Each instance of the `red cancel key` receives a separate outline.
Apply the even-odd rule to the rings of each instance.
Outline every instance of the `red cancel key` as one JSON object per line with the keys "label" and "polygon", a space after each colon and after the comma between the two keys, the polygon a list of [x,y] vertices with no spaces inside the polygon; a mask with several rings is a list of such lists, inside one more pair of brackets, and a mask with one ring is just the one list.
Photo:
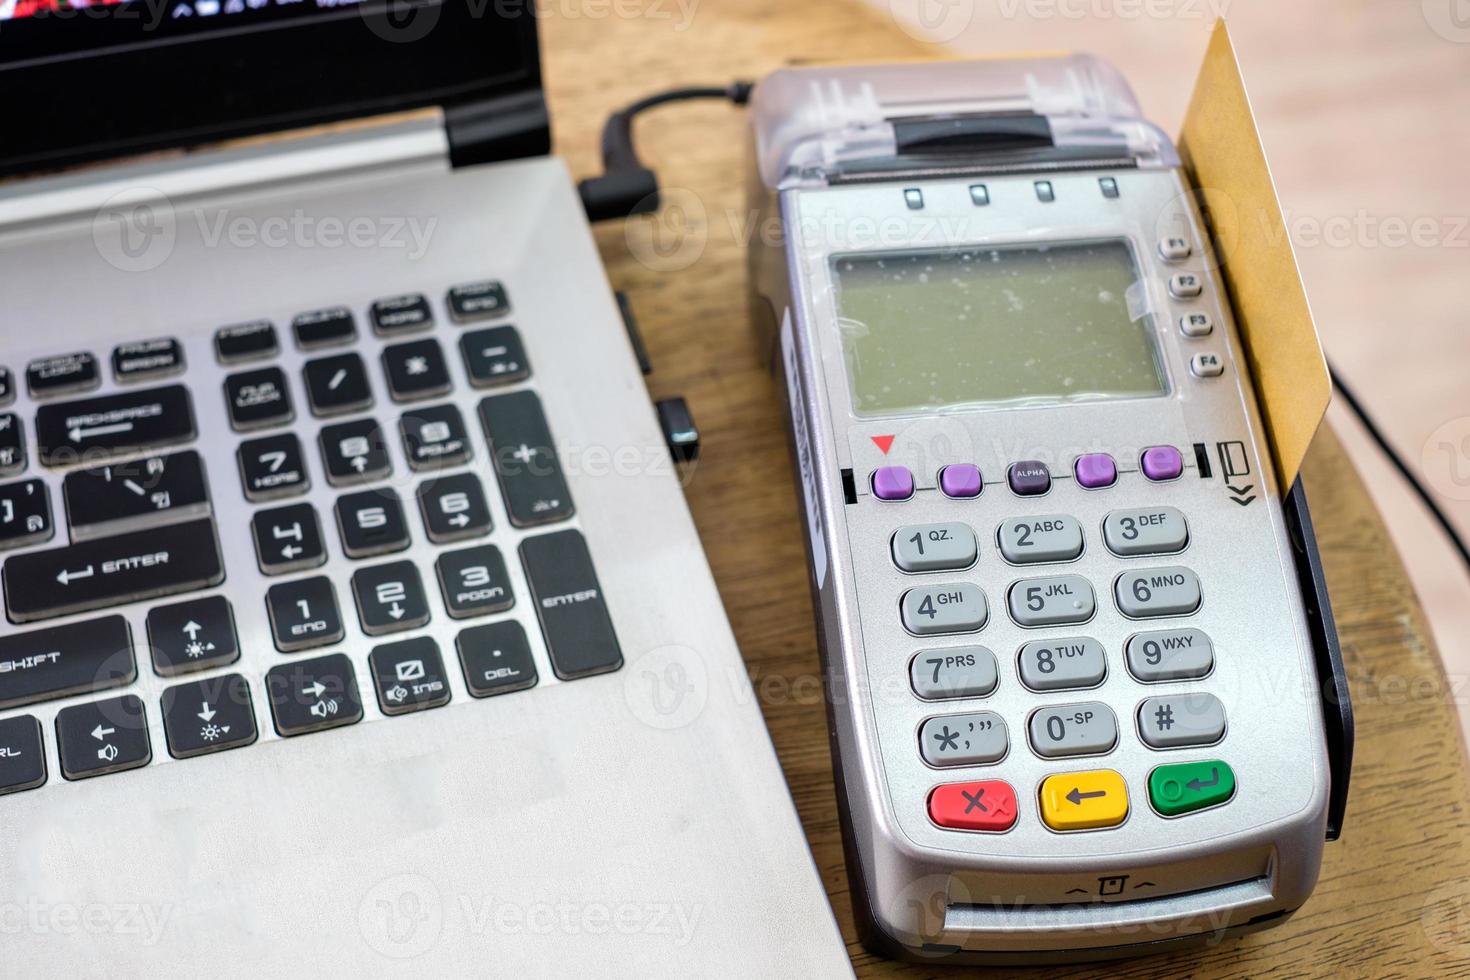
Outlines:
{"label": "red cancel key", "polygon": [[1015,792],[1005,781],[991,780],[987,781],[943,784],[934,788],[929,797],[928,807],[931,820],[937,825],[944,828],[987,831],[1005,831],[1014,825],[1017,817],[1017,806]]}

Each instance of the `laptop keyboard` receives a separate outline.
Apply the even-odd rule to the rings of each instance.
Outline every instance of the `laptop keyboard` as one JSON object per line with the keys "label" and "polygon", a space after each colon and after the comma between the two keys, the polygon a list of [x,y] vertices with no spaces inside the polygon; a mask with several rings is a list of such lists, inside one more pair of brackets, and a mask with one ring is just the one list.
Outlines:
{"label": "laptop keyboard", "polygon": [[[53,739],[62,775],[69,781],[136,768],[154,761],[153,731],[161,727],[170,756],[180,759],[251,746],[267,725],[283,738],[354,724],[374,710],[389,718],[445,705],[453,698],[452,670],[475,699],[536,686],[537,659],[524,625],[507,615],[522,598],[534,608],[547,661],[560,681],[619,669],[623,661],[585,540],[570,522],[575,511],[527,358],[501,283],[487,281],[448,288],[441,305],[452,324],[440,329],[429,297],[416,293],[303,312],[282,332],[269,320],[241,322],[216,330],[211,351],[224,376],[191,381],[183,344],[171,337],[120,342],[106,363],[87,350],[42,357],[24,366],[30,407],[0,412],[0,539],[5,615],[15,627],[0,642],[0,795],[45,784],[46,739]],[[219,521],[243,515],[264,586],[196,595],[223,585],[228,570]],[[268,624],[270,650],[242,649],[237,603]],[[224,439],[233,447],[237,472],[208,471],[201,450]],[[202,432],[195,402],[222,398],[228,430]],[[50,729],[23,706],[86,697],[57,711]],[[489,540],[500,513],[515,531],[513,557]],[[0,404],[14,408],[16,376],[0,367]],[[453,650],[418,631],[452,622]],[[334,491],[330,511],[305,498],[322,485]],[[518,597],[507,561],[517,561],[530,596]],[[170,682],[163,689],[139,682],[148,670]],[[372,651],[360,658],[330,649],[344,644]],[[296,365],[282,363],[288,343],[301,353]],[[115,390],[98,392],[109,368]],[[456,383],[478,390],[468,403]]]}

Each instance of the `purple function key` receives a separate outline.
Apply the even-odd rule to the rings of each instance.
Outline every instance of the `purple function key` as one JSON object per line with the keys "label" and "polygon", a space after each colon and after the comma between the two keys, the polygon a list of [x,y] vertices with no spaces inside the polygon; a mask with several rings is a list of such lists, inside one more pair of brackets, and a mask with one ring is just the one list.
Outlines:
{"label": "purple function key", "polygon": [[1183,460],[1179,450],[1172,446],[1155,446],[1144,449],[1141,458],[1141,468],[1148,479],[1156,482],[1177,479],[1182,474]]}
{"label": "purple function key", "polygon": [[1089,489],[1099,489],[1111,486],[1116,482],[1117,470],[1115,462],[1110,455],[1102,453],[1084,454],[1076,459],[1074,470],[1076,478],[1080,486]]}
{"label": "purple function key", "polygon": [[944,495],[953,498],[974,498],[982,492],[982,477],[978,467],[972,464],[950,464],[940,470],[940,484]]}
{"label": "purple function key", "polygon": [[1010,487],[1015,494],[1024,496],[1045,494],[1049,491],[1051,484],[1051,475],[1045,463],[1035,460],[1023,460],[1011,464],[1008,471],[1008,480]]}
{"label": "purple function key", "polygon": [[908,499],[914,492],[914,482],[912,473],[904,466],[883,466],[875,470],[872,475],[872,489],[875,496],[879,499],[887,501],[899,501]]}

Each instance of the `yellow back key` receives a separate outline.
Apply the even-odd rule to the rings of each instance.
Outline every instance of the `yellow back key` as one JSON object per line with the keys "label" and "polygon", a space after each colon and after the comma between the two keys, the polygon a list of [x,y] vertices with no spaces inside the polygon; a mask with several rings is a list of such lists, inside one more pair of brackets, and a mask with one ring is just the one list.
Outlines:
{"label": "yellow back key", "polygon": [[1129,809],[1126,783],[1120,774],[1111,770],[1096,770],[1050,776],[1043,782],[1040,792],[1040,804],[1043,820],[1051,829],[1060,831],[1104,828],[1119,825],[1127,816]]}

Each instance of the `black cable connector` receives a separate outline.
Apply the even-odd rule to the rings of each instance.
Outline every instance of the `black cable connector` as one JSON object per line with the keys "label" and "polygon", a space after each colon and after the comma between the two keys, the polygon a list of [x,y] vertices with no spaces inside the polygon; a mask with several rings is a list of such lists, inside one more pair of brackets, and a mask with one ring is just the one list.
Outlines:
{"label": "black cable connector", "polygon": [[604,126],[601,144],[604,174],[580,181],[579,192],[589,221],[595,222],[655,211],[660,207],[659,185],[655,172],[642,164],[635,151],[632,129],[634,118],[646,110],[669,103],[697,99],[722,99],[737,105],[747,105],[754,86],[751,81],[736,81],[725,87],[694,87],[671,90],[646,97],[613,114]]}

